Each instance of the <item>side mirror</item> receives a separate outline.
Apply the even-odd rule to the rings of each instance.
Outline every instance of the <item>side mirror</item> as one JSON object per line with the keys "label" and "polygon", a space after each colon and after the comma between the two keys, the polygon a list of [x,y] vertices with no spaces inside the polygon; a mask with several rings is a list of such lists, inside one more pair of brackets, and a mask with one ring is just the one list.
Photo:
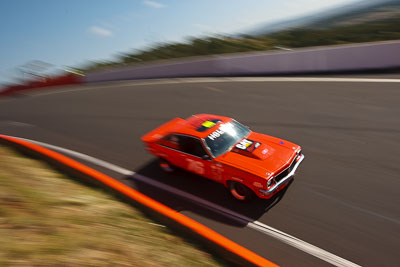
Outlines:
{"label": "side mirror", "polygon": [[210,158],[211,157],[207,154],[204,155],[200,158],[204,160],[209,160]]}

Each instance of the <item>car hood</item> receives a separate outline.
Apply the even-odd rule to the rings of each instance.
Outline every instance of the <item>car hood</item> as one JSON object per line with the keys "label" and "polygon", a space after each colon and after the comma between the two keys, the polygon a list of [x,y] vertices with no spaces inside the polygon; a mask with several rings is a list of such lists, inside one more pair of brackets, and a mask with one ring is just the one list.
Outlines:
{"label": "car hood", "polygon": [[228,152],[215,159],[223,164],[246,171],[258,176],[266,178],[280,172],[290,165],[292,161],[301,148],[297,145],[291,142],[259,133],[251,132],[247,138],[243,139]]}

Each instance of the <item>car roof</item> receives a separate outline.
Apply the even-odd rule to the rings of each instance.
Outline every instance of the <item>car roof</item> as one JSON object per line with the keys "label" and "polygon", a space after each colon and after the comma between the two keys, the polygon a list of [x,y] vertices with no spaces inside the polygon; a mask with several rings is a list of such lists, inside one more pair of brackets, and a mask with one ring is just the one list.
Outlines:
{"label": "car roof", "polygon": [[200,138],[206,138],[210,134],[219,128],[218,125],[222,123],[228,122],[232,120],[231,118],[223,116],[208,114],[196,114],[179,123],[175,129],[173,129],[173,132],[197,137]]}

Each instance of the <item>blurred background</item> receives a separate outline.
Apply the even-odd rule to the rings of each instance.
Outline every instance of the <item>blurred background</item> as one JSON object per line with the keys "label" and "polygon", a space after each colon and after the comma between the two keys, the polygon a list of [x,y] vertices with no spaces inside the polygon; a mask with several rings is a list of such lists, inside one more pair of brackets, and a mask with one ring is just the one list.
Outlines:
{"label": "blurred background", "polygon": [[167,0],[160,1],[140,0],[122,0],[117,2],[105,1],[5,1],[0,2],[0,33],[2,37],[2,43],[0,67],[0,84],[13,84],[31,80],[40,80],[60,75],[65,75],[65,71],[80,75],[90,71],[153,61],[187,57],[255,51],[283,50],[288,51],[303,47],[309,47],[400,39],[400,0],[295,0],[275,1],[251,0],[247,1],[227,0],[194,2]]}

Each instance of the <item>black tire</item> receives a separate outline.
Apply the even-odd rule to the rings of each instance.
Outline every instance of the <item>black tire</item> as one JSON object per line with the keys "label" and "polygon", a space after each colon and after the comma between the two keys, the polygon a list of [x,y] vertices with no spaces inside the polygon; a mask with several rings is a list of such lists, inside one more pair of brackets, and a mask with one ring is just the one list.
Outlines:
{"label": "black tire", "polygon": [[166,160],[162,158],[159,158],[159,165],[162,170],[167,173],[171,173],[175,172],[176,168]]}
{"label": "black tire", "polygon": [[229,191],[232,196],[237,200],[239,201],[246,202],[250,200],[254,197],[254,194],[252,190],[246,186],[241,183],[232,181],[230,182],[229,183]]}

